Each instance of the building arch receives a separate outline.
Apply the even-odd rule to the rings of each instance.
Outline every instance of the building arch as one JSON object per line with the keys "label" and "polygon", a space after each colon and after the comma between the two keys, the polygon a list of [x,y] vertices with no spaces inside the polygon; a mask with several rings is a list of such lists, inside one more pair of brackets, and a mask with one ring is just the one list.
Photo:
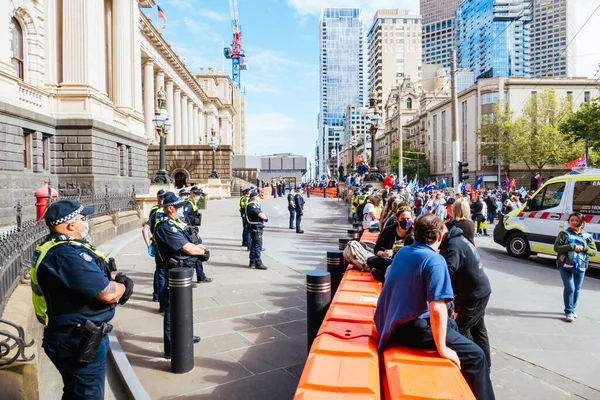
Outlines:
{"label": "building arch", "polygon": [[188,170],[183,168],[177,168],[171,171],[171,177],[173,181],[176,188],[180,188],[185,187],[190,185],[191,181],[191,176]]}
{"label": "building arch", "polygon": [[23,33],[23,80],[26,82],[35,86],[41,86],[43,83],[43,72],[35,69],[31,70],[30,66],[35,65],[44,65],[44,51],[43,46],[44,40],[40,35],[34,20],[26,9],[21,6],[13,10],[11,17],[19,23]]}

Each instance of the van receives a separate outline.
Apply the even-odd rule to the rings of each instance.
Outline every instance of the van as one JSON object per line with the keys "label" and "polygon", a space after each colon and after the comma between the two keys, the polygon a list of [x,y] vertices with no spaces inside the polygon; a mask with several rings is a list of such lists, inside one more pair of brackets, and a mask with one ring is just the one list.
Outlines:
{"label": "van", "polygon": [[[575,168],[567,175],[550,179],[539,189],[532,196],[522,207],[507,214],[496,226],[493,233],[494,241],[506,248],[508,254],[514,257],[525,259],[531,255],[540,254],[556,255],[553,246],[558,233],[568,227],[568,216],[573,212],[579,211],[583,214],[586,223],[584,229],[593,236],[597,248],[600,248],[600,169],[584,168]],[[600,268],[600,256],[591,257],[590,266]]]}

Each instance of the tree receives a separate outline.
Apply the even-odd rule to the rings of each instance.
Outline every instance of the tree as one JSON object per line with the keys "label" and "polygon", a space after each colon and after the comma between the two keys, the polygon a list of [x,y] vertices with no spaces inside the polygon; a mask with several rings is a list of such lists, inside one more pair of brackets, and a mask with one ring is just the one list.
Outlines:
{"label": "tree", "polygon": [[[415,175],[419,175],[419,181],[423,182],[430,177],[430,170],[428,161],[425,154],[418,149],[411,147],[409,140],[403,140],[403,171],[409,182]],[[389,160],[389,170],[398,173],[399,153],[399,149],[397,148],[393,150]],[[398,177],[401,179],[404,177]]]}
{"label": "tree", "polygon": [[560,126],[560,131],[576,140],[580,140],[582,141],[589,140],[589,145],[596,150],[600,151],[600,96],[587,103],[582,103],[578,111],[569,116]]}
{"label": "tree", "polygon": [[481,154],[496,157],[500,157],[502,162],[509,164],[514,163],[523,163],[532,174],[541,173],[544,167],[551,165],[561,165],[573,160],[583,154],[583,145],[562,132],[559,128],[561,121],[565,121],[572,113],[572,99],[567,97],[558,102],[553,89],[548,89],[530,98],[524,108],[522,116],[514,121],[511,111],[501,102],[497,104],[491,116],[484,116],[481,129],[477,133],[481,139]]}

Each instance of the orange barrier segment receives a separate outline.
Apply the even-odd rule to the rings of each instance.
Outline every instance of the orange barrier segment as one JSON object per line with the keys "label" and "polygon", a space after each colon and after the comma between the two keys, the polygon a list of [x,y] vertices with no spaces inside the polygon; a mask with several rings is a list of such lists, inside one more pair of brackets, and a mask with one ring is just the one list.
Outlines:
{"label": "orange barrier segment", "polygon": [[330,198],[334,198],[337,197],[337,190],[334,186],[333,188],[327,188],[326,191],[326,196]]}
{"label": "orange barrier segment", "polygon": [[422,350],[397,345],[387,348],[383,353],[383,383],[386,400],[402,400],[407,399],[416,400],[421,399],[476,400],[460,371],[451,361],[441,358],[435,350]]}
{"label": "orange barrier segment", "polygon": [[[381,291],[382,284],[373,280],[372,282],[356,281],[347,280],[349,281],[342,281],[345,282],[338,287],[338,292],[342,291],[357,292],[372,294],[378,296]],[[347,271],[347,273],[351,271]]]}
{"label": "orange barrier segment", "polygon": [[360,239],[360,242],[367,242],[376,243],[380,232],[371,232],[368,230],[364,230],[362,235]]}
{"label": "orange barrier segment", "polygon": [[322,334],[315,339],[308,358],[296,392],[295,399],[299,400],[336,398],[365,399],[380,399],[380,387],[379,356],[377,350],[377,345],[370,337],[362,337],[350,339],[341,339],[328,334]]}
{"label": "orange barrier segment", "polygon": [[366,272],[355,270],[349,270],[344,274],[343,279],[350,281],[371,282],[375,282],[370,272]]}

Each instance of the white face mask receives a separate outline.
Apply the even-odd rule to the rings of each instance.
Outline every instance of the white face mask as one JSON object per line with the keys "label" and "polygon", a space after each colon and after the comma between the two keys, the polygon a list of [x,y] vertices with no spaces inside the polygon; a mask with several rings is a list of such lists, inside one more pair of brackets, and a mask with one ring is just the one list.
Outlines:
{"label": "white face mask", "polygon": [[87,238],[86,237],[88,236],[89,232],[89,224],[87,220],[86,220],[82,222],[84,222],[85,227],[84,231],[81,231],[81,232],[76,229],[75,230],[80,233],[81,237],[82,240]]}
{"label": "white face mask", "polygon": [[184,207],[179,207],[177,210],[177,214],[179,218],[183,218],[184,216]]}

